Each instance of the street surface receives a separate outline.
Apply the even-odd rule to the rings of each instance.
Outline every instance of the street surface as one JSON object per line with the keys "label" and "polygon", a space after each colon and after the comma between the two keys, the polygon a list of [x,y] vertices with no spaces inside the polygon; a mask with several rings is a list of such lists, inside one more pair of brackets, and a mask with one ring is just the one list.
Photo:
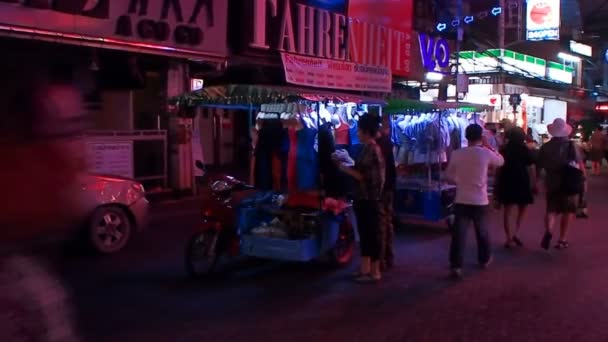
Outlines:
{"label": "street surface", "polygon": [[449,236],[440,228],[403,229],[398,233],[396,266],[379,285],[357,285],[350,280],[351,269],[333,270],[321,264],[291,264],[246,261],[238,264],[228,277],[211,281],[192,281],[186,277],[183,267],[183,248],[198,217],[197,202],[163,204],[155,209],[152,225],[121,254],[108,257],[68,253],[59,260],[60,271],[71,290],[78,315],[78,323],[84,341],[415,341],[522,341],[608,341],[608,207],[608,176],[592,179],[589,198],[590,220],[576,220],[570,239],[571,247],[568,251],[543,251],[538,247],[542,234],[542,199],[535,205],[521,234],[527,246],[515,251],[504,250],[501,219],[495,212],[492,226],[496,262],[485,272],[476,267],[474,233],[470,232],[465,277],[462,281],[449,280],[447,267]]}

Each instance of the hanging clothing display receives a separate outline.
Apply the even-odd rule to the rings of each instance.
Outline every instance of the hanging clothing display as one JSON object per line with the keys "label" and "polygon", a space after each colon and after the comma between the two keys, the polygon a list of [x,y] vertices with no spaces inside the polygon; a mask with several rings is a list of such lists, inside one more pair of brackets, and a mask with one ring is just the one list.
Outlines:
{"label": "hanging clothing display", "polygon": [[[256,146],[255,153],[256,157],[254,178],[256,187],[262,190],[270,190],[278,184],[282,187],[286,187],[287,175],[287,155],[289,148],[287,133],[278,119],[270,119],[262,121],[258,135],[258,140]],[[279,165],[278,171],[276,165]],[[278,183],[275,179],[279,179]]]}
{"label": "hanging clothing display", "polygon": [[344,176],[332,160],[330,156],[335,152],[334,125],[331,121],[332,116],[326,114],[326,110],[321,107],[321,115],[317,116],[316,108],[302,104],[274,104],[262,106],[265,111],[277,111],[277,113],[262,112],[258,113],[257,124],[259,128],[254,169],[255,187],[265,190],[286,190],[292,193],[321,190],[321,185],[328,196],[341,197],[346,193],[344,182]]}
{"label": "hanging clothing display", "polygon": [[[326,123],[319,128],[319,155],[320,167],[323,183],[323,188],[327,196],[338,198],[344,197],[348,191],[348,185],[346,181],[347,178],[333,161],[332,159],[332,155],[336,150],[336,146],[332,132],[332,124]],[[340,126],[347,126],[343,124]]]}
{"label": "hanging clothing display", "polygon": [[448,149],[457,149],[462,147],[462,142],[464,135],[464,131],[468,125],[467,119],[450,112],[436,112],[432,113],[423,113],[415,115],[410,115],[398,116],[395,121],[394,127],[398,130],[397,134],[393,136],[393,139],[398,139],[397,163],[402,165],[421,164],[430,164],[443,163],[447,162],[447,153]]}

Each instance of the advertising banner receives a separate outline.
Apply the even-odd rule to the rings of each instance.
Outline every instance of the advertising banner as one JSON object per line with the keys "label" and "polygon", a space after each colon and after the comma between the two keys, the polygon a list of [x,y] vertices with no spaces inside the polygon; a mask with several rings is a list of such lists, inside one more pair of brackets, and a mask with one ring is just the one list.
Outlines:
{"label": "advertising banner", "polygon": [[357,64],[351,62],[325,59],[298,55],[286,53],[281,53],[286,79],[288,83],[304,86],[359,91],[384,92],[391,92],[392,83],[391,70],[385,67],[377,67]]}
{"label": "advertising banner", "polygon": [[[386,61],[394,75],[407,77],[410,73],[410,68],[412,52],[412,44],[417,44],[416,37],[412,37],[413,7],[413,0],[350,0],[348,7],[348,17],[379,27],[375,31],[368,26],[356,25],[351,26],[354,35],[359,38],[358,45],[363,48],[368,35],[373,34],[378,41],[383,41],[384,50],[379,57],[380,60]],[[358,54],[364,54],[368,53],[367,49],[360,48]]]}
{"label": "advertising banner", "polygon": [[560,21],[561,17],[560,0],[527,0],[526,33],[526,39],[531,41],[550,40],[559,40],[560,32]]}
{"label": "advertising banner", "polygon": [[228,10],[227,1],[223,0],[98,0],[32,0],[28,1],[14,0],[0,0],[0,31],[13,36],[22,36],[109,48],[134,50],[153,53],[168,54],[209,55],[221,58],[227,56],[227,43],[226,39]]}

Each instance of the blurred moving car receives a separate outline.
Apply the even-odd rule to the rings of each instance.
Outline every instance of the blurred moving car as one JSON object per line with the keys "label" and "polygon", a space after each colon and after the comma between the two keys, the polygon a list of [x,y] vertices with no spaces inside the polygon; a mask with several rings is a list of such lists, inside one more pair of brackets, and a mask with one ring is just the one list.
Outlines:
{"label": "blurred moving car", "polygon": [[142,231],[146,226],[149,203],[145,196],[145,191],[143,185],[134,180],[128,178],[95,174],[81,174],[79,178],[79,183],[88,212],[88,216],[82,219],[83,235],[97,252],[104,254],[116,253],[124,248],[132,237],[134,233]]}

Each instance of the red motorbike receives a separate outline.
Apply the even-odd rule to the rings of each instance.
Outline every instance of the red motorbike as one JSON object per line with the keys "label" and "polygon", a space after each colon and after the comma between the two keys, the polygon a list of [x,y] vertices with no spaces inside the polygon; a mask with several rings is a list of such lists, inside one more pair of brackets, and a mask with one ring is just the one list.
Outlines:
{"label": "red motorbike", "polygon": [[[242,256],[242,234],[239,230],[239,209],[245,207],[254,207],[262,202],[275,201],[275,195],[265,195],[256,190],[251,186],[233,177],[223,174],[215,174],[206,172],[204,178],[209,187],[203,194],[203,211],[201,221],[197,226],[194,233],[188,242],[185,252],[185,265],[188,275],[192,277],[207,276],[218,271],[225,258]],[[349,264],[354,254],[355,234],[351,220],[346,213],[342,213],[335,233],[329,237],[324,235],[315,256],[327,256],[334,265],[341,266]],[[197,161],[195,166],[204,170],[203,164]],[[265,256],[247,254],[250,256],[264,257]]]}
{"label": "red motorbike", "polygon": [[209,188],[204,190],[202,194],[203,210],[200,224],[195,228],[195,232],[188,242],[185,253],[185,264],[188,274],[193,277],[211,274],[215,271],[218,265],[219,258],[226,255],[235,256],[239,254],[239,246],[237,233],[235,229],[224,229],[228,227],[237,227],[237,209],[242,200],[256,192],[253,187],[231,176],[223,174],[209,173],[201,162],[197,160],[196,167],[205,171],[204,182],[209,184]]}

